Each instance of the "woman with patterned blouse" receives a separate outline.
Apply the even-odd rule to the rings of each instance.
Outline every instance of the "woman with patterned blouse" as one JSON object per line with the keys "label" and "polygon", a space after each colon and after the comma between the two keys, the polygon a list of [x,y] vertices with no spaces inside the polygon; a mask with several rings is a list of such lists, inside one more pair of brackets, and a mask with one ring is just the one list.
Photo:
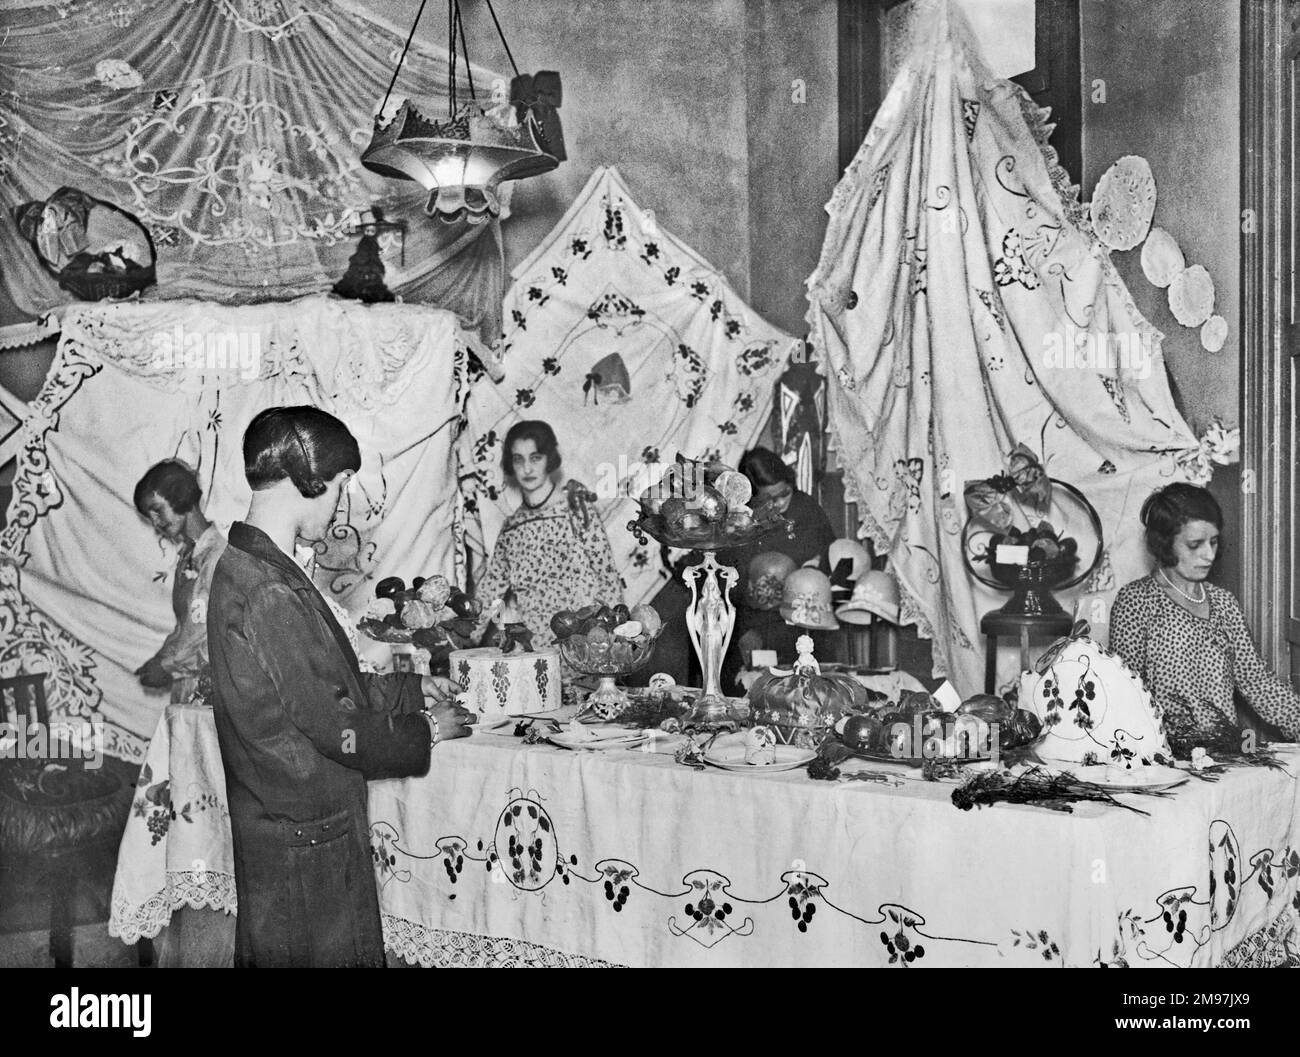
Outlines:
{"label": "woman with patterned blouse", "polygon": [[1148,547],[1158,562],[1154,572],[1121,588],[1111,613],[1110,646],[1145,680],[1170,736],[1181,741],[1239,727],[1233,694],[1238,690],[1260,718],[1277,727],[1289,740],[1300,740],[1300,695],[1266,667],[1257,652],[1238,603],[1231,593],[1207,581],[1217,554],[1223,520],[1217,501],[1203,488],[1175,482],[1149,497],[1140,510]]}
{"label": "woman with patterned blouse", "polygon": [[574,610],[590,604],[618,605],[622,600],[622,585],[607,534],[598,514],[586,504],[591,494],[573,480],[561,486],[557,474],[562,461],[553,429],[543,421],[521,421],[508,430],[503,446],[502,462],[504,478],[519,487],[523,501],[503,526],[485,574],[475,593],[484,606],[484,625],[496,604],[510,594],[535,646],[549,645],[555,640],[549,620],[559,610]]}

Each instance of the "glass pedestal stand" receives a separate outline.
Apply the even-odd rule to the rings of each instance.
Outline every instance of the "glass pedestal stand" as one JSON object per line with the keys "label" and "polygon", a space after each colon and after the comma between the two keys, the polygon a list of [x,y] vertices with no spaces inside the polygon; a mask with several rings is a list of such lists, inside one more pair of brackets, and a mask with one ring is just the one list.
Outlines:
{"label": "glass pedestal stand", "polygon": [[703,563],[683,569],[682,575],[692,594],[685,614],[688,631],[703,672],[703,693],[692,710],[682,721],[684,727],[734,728],[745,716],[723,693],[720,683],[722,663],[731,639],[735,621],[735,608],[729,596],[739,576],[733,567],[719,565],[712,550],[704,552]]}

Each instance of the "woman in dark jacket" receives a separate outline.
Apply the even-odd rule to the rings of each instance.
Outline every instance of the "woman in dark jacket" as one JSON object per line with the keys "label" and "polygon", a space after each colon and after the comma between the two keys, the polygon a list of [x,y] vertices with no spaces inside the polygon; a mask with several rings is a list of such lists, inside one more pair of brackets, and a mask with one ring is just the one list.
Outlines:
{"label": "woman in dark jacket", "polygon": [[[796,638],[810,632],[785,623],[778,611],[759,605],[746,595],[745,584],[752,560],[761,554],[774,553],[787,555],[796,566],[811,565],[828,572],[828,548],[835,538],[827,515],[811,496],[795,487],[796,473],[773,451],[758,447],[744,453],[738,467],[751,482],[754,492],[753,503],[768,502],[793,525],[793,536],[777,530],[749,545],[718,551],[717,562],[736,568],[739,579],[739,590],[735,593],[736,619],[729,649],[723,663],[722,684],[725,693],[743,693],[735,681],[743,666],[744,654],[749,647],[776,650],[783,662],[794,660]],[[819,647],[825,644],[824,632],[811,632],[814,641]],[[822,659],[830,659],[822,649]]]}
{"label": "woman in dark jacket", "polygon": [[237,966],[384,966],[377,892],[369,843],[366,780],[425,774],[434,743],[469,734],[470,715],[451,700],[448,684],[411,674],[373,675],[360,672],[355,654],[319,592],[292,557],[295,540],[324,538],[347,482],[360,465],[359,446],[342,422],[317,408],[299,407],[264,410],[252,421],[244,437],[245,473],[254,494],[247,520],[232,525],[228,546],[214,573],[207,613],[216,725],[227,781],[238,905],[235,960]]}

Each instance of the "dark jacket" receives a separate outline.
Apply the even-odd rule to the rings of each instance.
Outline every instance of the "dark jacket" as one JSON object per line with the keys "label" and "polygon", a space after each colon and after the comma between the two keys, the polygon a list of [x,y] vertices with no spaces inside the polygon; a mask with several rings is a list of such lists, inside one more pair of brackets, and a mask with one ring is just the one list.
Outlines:
{"label": "dark jacket", "polygon": [[303,966],[384,965],[383,944],[369,836],[366,780],[419,775],[427,771],[430,755],[430,728],[418,711],[423,703],[418,676],[362,674],[347,638],[304,572],[261,531],[236,521],[213,577],[207,616],[216,726],[227,781],[237,895],[236,964],[247,966]]}

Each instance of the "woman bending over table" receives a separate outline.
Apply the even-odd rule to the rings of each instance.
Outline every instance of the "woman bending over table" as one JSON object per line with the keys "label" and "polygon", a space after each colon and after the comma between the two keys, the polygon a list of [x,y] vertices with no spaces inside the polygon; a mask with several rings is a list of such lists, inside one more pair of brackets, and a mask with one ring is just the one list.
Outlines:
{"label": "woman bending over table", "polygon": [[518,488],[523,501],[505,522],[484,575],[474,594],[484,605],[483,626],[493,614],[494,605],[512,593],[519,617],[531,633],[533,646],[550,645],[555,639],[549,620],[559,610],[575,610],[590,604],[618,605],[623,599],[621,578],[615,566],[610,542],[598,513],[588,505],[590,493],[574,480],[559,484],[561,457],[553,429],[544,421],[521,421],[510,428],[503,443],[502,464],[504,479]]}
{"label": "woman bending over table", "polygon": [[1205,735],[1240,726],[1234,702],[1234,690],[1239,691],[1260,718],[1277,727],[1289,741],[1300,739],[1300,695],[1265,666],[1256,649],[1235,596],[1208,581],[1219,549],[1223,520],[1219,504],[1207,490],[1185,483],[1174,483],[1149,496],[1141,510],[1147,545],[1157,562],[1154,572],[1124,586],[1118,593],[1111,614],[1110,645],[1145,681],[1163,715],[1167,734]]}

